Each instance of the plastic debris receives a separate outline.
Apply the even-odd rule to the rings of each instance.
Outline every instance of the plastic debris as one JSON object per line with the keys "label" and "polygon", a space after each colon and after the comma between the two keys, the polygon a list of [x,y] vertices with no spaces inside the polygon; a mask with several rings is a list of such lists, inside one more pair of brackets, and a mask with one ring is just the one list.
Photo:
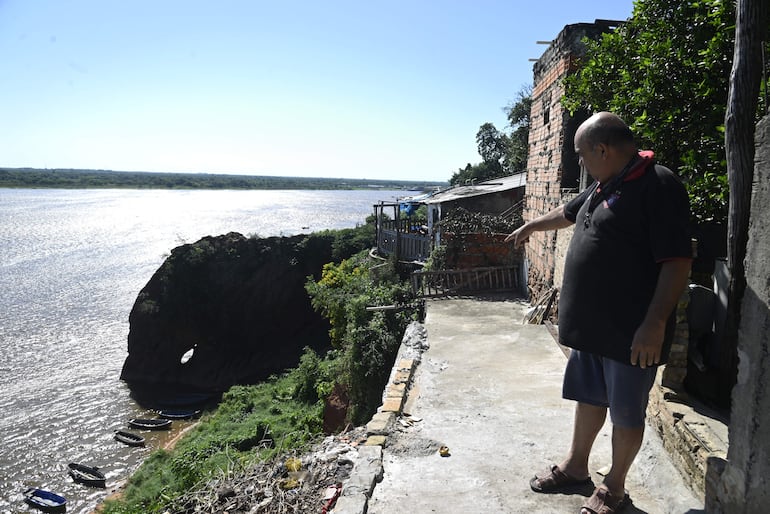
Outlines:
{"label": "plastic debris", "polygon": [[322,514],[328,514],[331,509],[335,506],[336,502],[340,495],[342,490],[342,483],[338,483],[327,487],[325,496],[324,497],[325,503],[322,509]]}

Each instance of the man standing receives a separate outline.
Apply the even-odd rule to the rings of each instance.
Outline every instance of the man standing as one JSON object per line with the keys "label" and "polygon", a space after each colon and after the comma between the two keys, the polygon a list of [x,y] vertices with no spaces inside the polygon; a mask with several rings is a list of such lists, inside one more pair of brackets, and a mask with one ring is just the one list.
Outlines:
{"label": "man standing", "polygon": [[505,238],[519,247],[534,232],[576,226],[567,254],[559,304],[559,341],[572,349],[564,375],[563,397],[577,402],[571,446],[564,460],[531,480],[530,485],[535,492],[557,492],[592,484],[588,467],[589,453],[609,410],[612,426],[612,468],[583,507],[581,513],[616,513],[632,501],[625,489],[626,475],[641,446],[644,431],[646,407],[658,366],[667,359],[673,333],[673,312],[688,279],[691,262],[688,197],[682,184],[670,170],[654,163],[652,152],[638,152],[631,129],[617,115],[601,111],[580,125],[575,136],[575,149],[581,164],[596,181],[573,200],[525,224]]}

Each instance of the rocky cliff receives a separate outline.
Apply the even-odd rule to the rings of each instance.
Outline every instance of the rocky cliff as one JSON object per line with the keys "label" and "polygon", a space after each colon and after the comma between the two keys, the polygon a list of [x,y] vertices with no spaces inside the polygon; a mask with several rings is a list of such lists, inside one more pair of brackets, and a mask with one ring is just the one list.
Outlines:
{"label": "rocky cliff", "polygon": [[319,277],[323,264],[332,260],[332,238],[315,236],[247,238],[236,232],[209,238],[175,248],[139,294],[129,316],[128,354],[121,375],[139,399],[149,403],[182,393],[223,391],[233,384],[253,383],[296,365],[305,345],[324,352],[329,345],[327,321],[313,310],[304,288],[308,275]]}

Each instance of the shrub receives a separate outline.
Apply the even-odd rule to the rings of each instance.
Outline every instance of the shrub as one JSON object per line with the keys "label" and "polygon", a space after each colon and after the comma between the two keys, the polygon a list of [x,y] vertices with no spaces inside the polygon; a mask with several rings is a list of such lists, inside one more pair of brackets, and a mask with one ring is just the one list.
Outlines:
{"label": "shrub", "polygon": [[386,383],[406,326],[417,314],[411,309],[397,309],[377,311],[366,310],[367,306],[404,305],[411,303],[412,295],[408,284],[400,280],[393,261],[376,261],[368,257],[365,251],[356,255],[337,264],[325,264],[321,279],[316,282],[309,278],[306,285],[313,307],[329,319],[331,325],[330,334],[331,344],[340,352],[342,373],[338,381],[348,389],[351,402],[349,417],[354,424],[362,423],[379,406],[383,389]]}

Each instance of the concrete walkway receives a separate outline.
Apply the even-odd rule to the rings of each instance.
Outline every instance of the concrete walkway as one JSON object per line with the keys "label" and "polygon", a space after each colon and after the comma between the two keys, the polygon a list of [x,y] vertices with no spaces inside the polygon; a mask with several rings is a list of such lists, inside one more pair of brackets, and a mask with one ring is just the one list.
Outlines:
{"label": "concrete walkway", "polygon": [[[579,494],[536,494],[529,489],[529,479],[548,465],[559,461],[567,450],[572,430],[573,403],[561,399],[561,379],[566,358],[544,326],[521,324],[528,303],[501,298],[481,299],[449,299],[428,301],[426,323],[428,347],[416,369],[404,412],[412,415],[411,427],[401,421],[387,438],[382,454],[384,477],[375,487],[364,511],[373,514],[416,513],[577,513],[586,497]],[[694,514],[703,512],[703,505],[676,470],[656,433],[648,428],[645,441],[628,477],[627,487],[634,502],[624,513],[658,513]],[[590,464],[594,482],[601,483],[599,471],[610,463],[610,424],[608,420],[595,445]],[[451,455],[442,458],[437,450],[444,445]]]}

